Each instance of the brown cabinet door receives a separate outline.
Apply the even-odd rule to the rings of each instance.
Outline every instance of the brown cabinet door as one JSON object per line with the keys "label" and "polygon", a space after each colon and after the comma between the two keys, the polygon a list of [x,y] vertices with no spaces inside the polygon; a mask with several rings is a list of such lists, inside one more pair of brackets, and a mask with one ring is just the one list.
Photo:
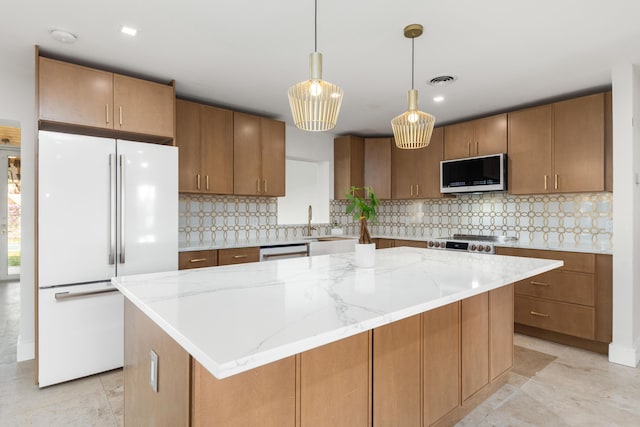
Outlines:
{"label": "brown cabinet door", "polygon": [[472,143],[472,155],[479,156],[507,152],[507,114],[502,114],[480,119],[474,121],[475,133],[475,148]]}
{"label": "brown cabinet door", "polygon": [[508,123],[509,140],[508,147],[508,191],[512,194],[540,194],[550,192],[553,185],[552,168],[552,117],[553,111],[550,105],[532,108],[508,114]]}
{"label": "brown cabinet door", "polygon": [[461,371],[462,401],[465,401],[489,382],[489,324],[488,301],[488,292],[461,301]]}
{"label": "brown cabinet door", "polygon": [[605,165],[604,112],[605,102],[604,93],[593,95],[556,103],[554,105],[554,191],[561,192],[605,191]]}
{"label": "brown cabinet door", "polygon": [[233,111],[207,106],[201,106],[200,112],[201,124],[202,164],[202,181],[201,186],[202,192],[214,194],[233,194],[233,158],[234,154],[233,123]]}
{"label": "brown cabinet door", "polygon": [[101,71],[46,58],[39,57],[39,119],[44,120],[108,129],[113,129],[113,73]]}
{"label": "brown cabinet door", "polygon": [[444,196],[440,191],[440,163],[443,159],[443,142],[444,128],[436,128],[433,132],[429,146],[425,148],[423,152],[416,154],[416,174],[417,178],[416,191],[416,197],[421,199],[426,198],[440,198]]}
{"label": "brown cabinet door", "polygon": [[261,117],[235,112],[234,113],[234,178],[233,182],[234,188],[234,194],[243,195],[256,195],[260,194],[262,185],[261,180],[261,151],[260,147],[261,129]]}
{"label": "brown cabinet door", "polygon": [[394,143],[392,146],[392,162],[391,166],[392,174],[391,180],[392,184],[391,198],[396,199],[408,199],[417,197],[417,172],[416,168],[417,162],[417,157],[423,157],[429,147],[420,149],[400,149]]}
{"label": "brown cabinet door", "polygon": [[285,123],[280,121],[273,120],[265,118],[261,118],[262,175],[261,194],[274,197],[285,196]]}
{"label": "brown cabinet door", "polygon": [[391,239],[377,238],[379,239],[375,239],[376,249],[380,249],[389,248],[395,247],[395,240]]}
{"label": "brown cabinet door", "polygon": [[352,186],[359,187],[364,187],[364,139],[359,137],[351,136],[342,136],[334,139],[334,199],[339,200],[344,200],[346,195],[350,190]]}
{"label": "brown cabinet door", "polygon": [[121,75],[114,74],[114,108],[115,122],[114,129],[143,134],[163,136],[174,138],[175,107],[175,96],[174,87]]}
{"label": "brown cabinet door", "polygon": [[193,360],[193,394],[192,398],[193,414],[192,425],[196,427],[238,427],[253,426],[276,427],[295,427],[296,389],[296,378],[295,355],[221,380],[216,378],[197,362]]}
{"label": "brown cabinet door", "polygon": [[472,143],[474,140],[474,127],[473,122],[464,122],[453,125],[447,126],[444,129],[444,159],[447,160],[468,157],[472,155]]}
{"label": "brown cabinet door", "polygon": [[217,266],[217,250],[204,250],[202,251],[195,251],[179,252],[179,270]]}
{"label": "brown cabinet door", "polygon": [[300,421],[299,425],[307,427],[322,426],[334,426],[365,427],[371,424],[371,387],[370,332],[365,332],[300,354]]}
{"label": "brown cabinet door", "polygon": [[202,172],[201,167],[202,153],[201,146],[200,105],[195,103],[181,100],[176,100],[176,145],[179,150],[179,191],[189,193],[200,192],[202,184]]}
{"label": "brown cabinet door", "polygon": [[491,382],[512,367],[513,361],[514,309],[514,289],[513,285],[508,285],[489,292],[489,308],[490,342],[489,349],[490,371],[489,373]]}
{"label": "brown cabinet door", "polygon": [[427,248],[428,246],[427,242],[425,241],[403,240],[396,239],[394,242],[394,247],[402,247],[402,246],[406,247]]}
{"label": "brown cabinet door", "polygon": [[424,425],[427,426],[432,424],[460,405],[460,303],[457,302],[423,313],[424,353]]}
{"label": "brown cabinet door", "polygon": [[375,345],[373,349],[373,378],[375,378],[375,386],[373,390],[373,426],[421,426],[421,413],[422,403],[420,398],[421,390],[421,359],[420,355],[421,347],[421,316],[418,315],[374,329],[373,338]]}
{"label": "brown cabinet door", "polygon": [[373,187],[374,192],[379,199],[391,199],[391,152],[393,143],[392,138],[365,138],[364,169],[365,186]]}
{"label": "brown cabinet door", "polygon": [[223,266],[223,265],[238,264],[254,262],[259,262],[260,247],[247,247],[245,248],[236,248],[222,249],[218,250],[218,265]]}

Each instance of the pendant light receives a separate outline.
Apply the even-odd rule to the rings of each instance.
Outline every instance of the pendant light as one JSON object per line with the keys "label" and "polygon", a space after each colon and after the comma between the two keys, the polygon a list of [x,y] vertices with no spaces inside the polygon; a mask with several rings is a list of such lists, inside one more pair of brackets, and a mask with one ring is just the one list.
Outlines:
{"label": "pendant light", "polygon": [[391,123],[394,135],[396,146],[402,149],[418,149],[428,146],[433,130],[436,118],[432,115],[418,110],[418,91],[414,89],[414,46],[415,38],[419,37],[423,32],[423,26],[419,24],[412,24],[404,27],[404,37],[412,39],[412,76],[411,89],[408,93],[408,110],[402,114],[392,119]]}
{"label": "pendant light", "polygon": [[335,128],[344,91],[339,87],[326,81],[322,80],[322,54],[317,51],[317,0],[315,0],[315,36],[314,52],[310,54],[310,79],[296,84],[288,88],[288,95],[294,121],[296,127],[308,131],[325,131]]}

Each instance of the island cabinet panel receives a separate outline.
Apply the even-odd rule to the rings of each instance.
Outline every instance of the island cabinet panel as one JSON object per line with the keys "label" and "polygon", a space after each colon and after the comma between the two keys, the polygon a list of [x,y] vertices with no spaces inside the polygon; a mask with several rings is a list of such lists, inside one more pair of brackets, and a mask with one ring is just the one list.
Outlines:
{"label": "island cabinet panel", "polygon": [[[125,299],[125,326],[124,383],[124,425],[131,426],[151,425],[172,427],[189,425],[190,417],[190,355],[155,323],[129,301]],[[150,387],[150,373],[152,368],[150,358],[151,351],[158,355],[157,372],[157,392]]]}
{"label": "island cabinet panel", "polygon": [[179,270],[208,267],[217,266],[218,264],[218,250],[204,250],[200,251],[195,251],[179,252]]}
{"label": "island cabinet panel", "polygon": [[334,200],[345,200],[345,194],[349,193],[352,186],[359,187],[364,187],[364,138],[353,136],[343,136],[334,139]]}
{"label": "island cabinet panel", "polygon": [[460,406],[460,303],[456,302],[430,311],[423,314],[423,348],[424,372],[423,376],[424,392],[424,426],[429,426]]}
{"label": "island cabinet panel", "polygon": [[349,427],[370,426],[371,421],[371,346],[370,331],[350,337],[299,354],[300,386],[300,426],[309,427],[340,426]]}
{"label": "island cabinet panel", "polygon": [[374,329],[373,334],[373,377],[375,381],[375,386],[373,390],[373,426],[421,426],[421,321],[422,316],[418,315]]}
{"label": "island cabinet panel", "polygon": [[489,370],[490,380],[494,381],[513,366],[513,346],[514,324],[514,285],[509,285],[489,292]]}
{"label": "island cabinet panel", "polygon": [[296,368],[295,355],[225,379],[218,379],[213,376],[194,359],[193,363],[192,402],[194,427],[238,427],[253,426],[276,427],[294,427],[296,423]]}
{"label": "island cabinet panel", "polygon": [[391,199],[391,150],[394,143],[392,138],[366,138],[364,152],[364,182],[365,186],[372,187],[376,196],[380,199]]}
{"label": "island cabinet panel", "polygon": [[463,402],[472,396],[489,382],[489,324],[488,301],[488,292],[461,301],[461,394]]}

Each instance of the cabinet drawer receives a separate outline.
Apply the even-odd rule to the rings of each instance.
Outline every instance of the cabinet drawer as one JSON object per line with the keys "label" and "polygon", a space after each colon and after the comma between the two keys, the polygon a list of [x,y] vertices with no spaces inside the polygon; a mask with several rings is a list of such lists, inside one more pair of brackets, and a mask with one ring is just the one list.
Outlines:
{"label": "cabinet drawer", "polygon": [[206,250],[202,251],[197,251],[179,252],[179,270],[207,267],[216,266],[218,265],[218,257],[217,250]]}
{"label": "cabinet drawer", "polygon": [[566,271],[558,271],[556,270],[545,273],[517,282],[515,289],[515,293],[519,295],[526,295],[554,300],[562,302],[566,302],[590,306],[594,306],[594,276],[591,274]]}
{"label": "cabinet drawer", "polygon": [[515,300],[515,323],[518,323],[551,331],[593,340],[595,337],[595,308],[566,303],[549,301],[527,296],[516,295]]}
{"label": "cabinet drawer", "polygon": [[402,240],[395,240],[394,243],[395,247],[402,247],[400,246],[410,247],[427,248],[427,242],[425,241]]}
{"label": "cabinet drawer", "polygon": [[544,250],[528,249],[514,248],[498,247],[495,252],[499,255],[505,255],[527,257],[546,259],[554,259],[564,261],[564,266],[557,270],[563,270],[590,273],[594,273],[595,269],[595,254],[589,253],[582,253]]}
{"label": "cabinet drawer", "polygon": [[247,248],[242,248],[222,249],[218,251],[218,259],[219,265],[242,264],[240,263],[259,262],[259,247],[249,247]]}

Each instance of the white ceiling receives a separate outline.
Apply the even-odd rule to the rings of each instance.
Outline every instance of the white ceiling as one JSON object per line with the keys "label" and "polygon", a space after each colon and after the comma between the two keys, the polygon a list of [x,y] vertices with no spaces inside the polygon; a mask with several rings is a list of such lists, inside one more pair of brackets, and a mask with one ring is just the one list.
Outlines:
{"label": "white ceiling", "polygon": [[[416,87],[420,92],[419,108],[436,116],[439,125],[610,85],[612,66],[621,63],[640,63],[640,0],[540,0],[534,1],[494,0],[318,0],[318,49],[324,56],[323,78],[342,87],[345,95],[335,134],[391,135],[390,119],[406,110],[406,93],[411,83],[411,42],[403,36],[403,26],[415,22],[425,26],[425,34],[416,40]],[[178,96],[278,118],[292,124],[286,92],[290,85],[308,79],[308,56],[314,45],[314,0],[228,1],[194,0],[112,0],[103,2],[82,0],[20,0],[3,6],[4,21],[0,27],[1,62],[29,66],[34,44],[49,54],[159,80],[176,80]],[[76,44],[66,45],[53,40],[48,31],[61,28],[79,36]],[[433,88],[425,81],[442,74],[454,74],[460,79],[449,87]],[[118,32],[122,24],[139,29],[135,39]],[[431,98],[441,94],[447,99],[438,105]]]}

